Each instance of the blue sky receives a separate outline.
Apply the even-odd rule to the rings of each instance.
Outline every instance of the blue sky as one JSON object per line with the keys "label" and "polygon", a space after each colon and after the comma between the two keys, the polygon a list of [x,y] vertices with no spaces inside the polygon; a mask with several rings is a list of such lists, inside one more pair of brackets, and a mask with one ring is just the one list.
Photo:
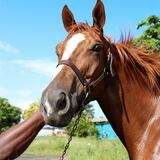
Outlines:
{"label": "blue sky", "polygon": [[[96,2],[96,0],[48,0],[9,0],[0,0],[0,97],[8,98],[10,103],[23,109],[24,110],[31,103],[39,100],[42,92],[45,87],[52,78],[57,62],[57,58],[55,52],[55,47],[57,43],[64,39],[67,34],[63,26],[61,18],[61,12],[64,5],[67,4],[73,13],[76,21],[81,22],[87,21],[92,26],[92,10]],[[150,15],[154,14],[160,16],[160,0],[136,0],[132,1],[124,0],[119,1],[115,0],[103,0],[106,12],[106,23],[104,29],[104,34],[112,36],[113,40],[118,40],[122,31],[126,31],[130,30],[134,37],[140,36],[144,29],[136,30],[136,26],[138,22],[146,18]],[[98,105],[94,103],[96,115],[98,117],[103,115],[99,108],[97,107]]]}

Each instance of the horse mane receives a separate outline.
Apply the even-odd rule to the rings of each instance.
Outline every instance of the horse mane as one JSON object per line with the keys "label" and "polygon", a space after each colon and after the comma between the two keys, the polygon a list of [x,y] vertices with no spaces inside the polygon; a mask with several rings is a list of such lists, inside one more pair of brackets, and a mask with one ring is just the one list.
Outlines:
{"label": "horse mane", "polygon": [[139,48],[132,44],[133,39],[130,33],[127,37],[123,35],[122,34],[120,42],[116,43],[112,43],[112,49],[114,50],[113,53],[116,53],[117,63],[119,63],[119,67],[121,67],[126,75],[126,77],[130,80],[138,82],[142,88],[148,89],[150,91],[154,91],[154,93],[157,93],[160,89],[160,57],[158,53],[148,53],[148,51],[143,48]]}

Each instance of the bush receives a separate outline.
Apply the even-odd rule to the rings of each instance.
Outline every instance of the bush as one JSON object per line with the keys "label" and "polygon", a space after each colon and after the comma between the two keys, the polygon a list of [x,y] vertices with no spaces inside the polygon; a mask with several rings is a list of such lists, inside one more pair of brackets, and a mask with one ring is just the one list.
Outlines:
{"label": "bush", "polygon": [[[77,130],[74,135],[74,136],[83,137],[92,136],[96,136],[97,138],[98,134],[98,130],[95,126],[95,125],[92,120],[93,119],[94,111],[92,105],[89,105],[85,108],[87,109],[83,112],[79,122]],[[75,123],[76,118],[77,117],[73,118],[71,122],[66,128],[68,132],[69,136],[70,135],[72,130]]]}
{"label": "bush", "polygon": [[40,106],[39,102],[35,102],[31,104],[28,109],[25,110],[23,116],[24,121],[25,120],[29,118],[34,112],[38,110]]}
{"label": "bush", "polygon": [[147,49],[149,50],[158,51],[159,53],[160,49],[160,17],[153,15],[151,16],[149,16],[146,20],[142,20],[137,26],[137,30],[138,29],[144,26],[147,26],[147,28],[142,35],[138,38],[134,40],[135,44],[139,46],[143,46]]}
{"label": "bush", "polygon": [[21,110],[18,108],[9,104],[8,100],[4,98],[0,98],[0,131],[4,131],[13,125],[18,123],[20,121],[21,117]]}

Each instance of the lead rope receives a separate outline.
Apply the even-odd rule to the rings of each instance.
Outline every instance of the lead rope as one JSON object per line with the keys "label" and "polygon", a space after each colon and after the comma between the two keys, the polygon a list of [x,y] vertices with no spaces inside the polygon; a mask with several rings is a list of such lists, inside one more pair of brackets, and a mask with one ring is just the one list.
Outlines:
{"label": "lead rope", "polygon": [[65,146],[61,156],[59,160],[64,160],[64,157],[69,147],[70,143],[72,140],[72,138],[74,134],[77,129],[81,116],[83,111],[81,109],[80,112],[79,111],[78,116],[76,120],[75,119],[75,123],[72,130],[69,138],[68,141]]}
{"label": "lead rope", "polygon": [[89,94],[87,92],[85,98],[83,101],[81,105],[80,111],[79,111],[76,119],[72,130],[68,140],[66,144],[65,145],[64,149],[60,158],[58,159],[60,160],[64,160],[64,156],[65,156],[68,149],[71,141],[72,141],[72,138],[74,134],[77,129],[79,123],[82,113],[85,108],[84,103],[86,99],[87,99]]}

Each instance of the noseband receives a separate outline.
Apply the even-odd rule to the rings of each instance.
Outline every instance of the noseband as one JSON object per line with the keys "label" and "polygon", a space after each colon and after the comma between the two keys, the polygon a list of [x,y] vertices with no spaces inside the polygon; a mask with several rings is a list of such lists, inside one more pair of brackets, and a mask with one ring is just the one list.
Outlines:
{"label": "noseband", "polygon": [[76,66],[77,65],[73,64],[71,60],[61,60],[57,66],[58,67],[60,65],[66,65],[70,67],[74,72],[80,81],[83,86],[85,95],[88,97],[88,96],[91,92],[91,90],[97,86],[105,77],[109,75],[113,76],[112,66],[113,58],[111,53],[110,50],[109,51],[106,64],[104,67],[103,71],[99,77],[97,79],[90,82],[87,81],[84,76],[81,72]]}

